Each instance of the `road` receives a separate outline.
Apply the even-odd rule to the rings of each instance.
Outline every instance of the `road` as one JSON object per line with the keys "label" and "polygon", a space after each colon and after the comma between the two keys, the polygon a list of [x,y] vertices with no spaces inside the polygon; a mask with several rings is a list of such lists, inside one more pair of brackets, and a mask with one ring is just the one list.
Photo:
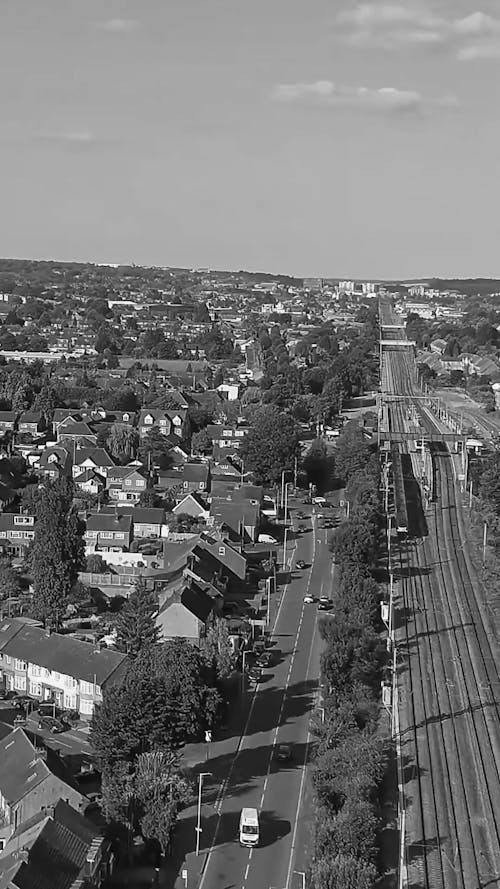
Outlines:
{"label": "road", "polygon": [[[333,581],[332,559],[326,544],[326,532],[317,528],[317,518],[304,522],[312,528],[297,538],[288,553],[293,565],[301,558],[311,567],[292,571],[290,581],[284,591],[275,622],[273,637],[281,654],[272,670],[253,698],[246,727],[219,798],[219,819],[214,840],[199,889],[223,889],[228,886],[243,889],[279,889],[301,887],[301,877],[294,871],[304,871],[307,861],[307,814],[301,807],[305,787],[310,740],[309,727],[311,713],[317,700],[320,650],[320,641],[317,629],[317,605],[303,603],[304,594],[309,591],[317,596],[330,593]],[[239,846],[238,831],[240,811],[245,806],[255,807],[260,811],[261,838],[258,848],[250,850]],[[274,758],[276,745],[283,742],[293,744],[293,761],[279,765]]]}

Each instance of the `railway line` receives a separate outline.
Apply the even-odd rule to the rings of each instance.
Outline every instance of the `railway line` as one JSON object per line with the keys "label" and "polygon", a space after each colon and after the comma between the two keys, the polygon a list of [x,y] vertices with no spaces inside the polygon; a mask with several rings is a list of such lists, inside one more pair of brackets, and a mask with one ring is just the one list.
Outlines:
{"label": "railway line", "polygon": [[[452,457],[444,444],[429,445],[432,460],[436,499],[425,514],[427,533],[418,538],[400,539],[395,548],[397,555],[396,641],[398,653],[399,720],[406,810],[407,883],[425,889],[480,889],[500,885],[500,693],[499,652],[494,627],[465,548],[465,526]],[[386,391],[409,396],[415,394],[411,358],[406,351],[389,350],[382,356]],[[404,430],[407,423],[403,402],[390,404],[392,426]],[[438,424],[431,414],[414,401],[421,426],[435,432]]]}

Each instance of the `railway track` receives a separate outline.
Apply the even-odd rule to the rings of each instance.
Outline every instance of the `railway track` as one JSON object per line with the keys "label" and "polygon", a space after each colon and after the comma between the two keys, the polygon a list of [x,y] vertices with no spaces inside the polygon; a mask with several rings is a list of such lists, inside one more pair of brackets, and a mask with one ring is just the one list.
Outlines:
{"label": "railway track", "polygon": [[[428,534],[420,539],[400,541],[396,548],[398,556],[398,597],[396,606],[398,657],[398,686],[400,690],[400,732],[407,813],[406,831],[408,884],[426,889],[481,889],[500,885],[500,681],[498,645],[492,620],[464,545],[465,525],[451,454],[443,444],[430,447],[437,500],[426,514]],[[401,395],[415,394],[408,354],[390,350],[384,355],[383,368],[386,391]],[[394,427],[405,428],[405,410],[399,403],[390,405]],[[437,421],[415,403],[423,427],[436,432]]]}

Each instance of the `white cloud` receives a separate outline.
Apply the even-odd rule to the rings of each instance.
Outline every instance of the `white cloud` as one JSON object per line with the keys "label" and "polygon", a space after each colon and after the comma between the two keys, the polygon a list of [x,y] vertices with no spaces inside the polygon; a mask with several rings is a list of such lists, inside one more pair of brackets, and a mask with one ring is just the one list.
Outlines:
{"label": "white cloud", "polygon": [[97,26],[102,30],[113,33],[125,33],[133,31],[137,27],[138,23],[136,20],[132,19],[113,18],[108,20],[97,23]]}
{"label": "white cloud", "polygon": [[410,45],[419,46],[441,46],[449,48],[460,61],[482,58],[495,58],[499,57],[500,31],[500,20],[478,10],[462,18],[445,18],[436,14],[422,3],[416,5],[412,0],[408,3],[362,3],[349,10],[339,13],[337,20],[340,36],[351,45],[363,48],[381,48],[393,51]]}
{"label": "white cloud", "polygon": [[304,102],[315,105],[334,108],[350,108],[378,112],[415,112],[425,107],[434,105],[449,106],[456,104],[456,100],[451,97],[444,97],[437,99],[429,99],[423,96],[419,92],[411,90],[403,90],[392,87],[370,88],[362,86],[356,87],[335,84],[331,81],[322,80],[310,83],[300,83],[278,84],[274,86],[270,97],[275,101],[286,103]]}

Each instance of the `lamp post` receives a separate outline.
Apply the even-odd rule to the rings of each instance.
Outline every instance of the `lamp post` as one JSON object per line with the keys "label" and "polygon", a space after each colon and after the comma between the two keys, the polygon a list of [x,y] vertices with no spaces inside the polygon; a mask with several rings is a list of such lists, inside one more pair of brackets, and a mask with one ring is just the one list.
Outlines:
{"label": "lamp post", "polygon": [[321,714],[321,721],[323,725],[325,721],[325,708],[321,706],[318,706],[317,709]]}
{"label": "lamp post", "polygon": [[200,855],[199,854],[200,842],[200,836],[202,831],[201,824],[201,810],[202,790],[203,778],[207,776],[211,776],[211,773],[207,772],[201,772],[198,777],[198,800],[197,821],[197,825],[195,829],[196,833],[196,856]]}
{"label": "lamp post", "polygon": [[285,482],[284,499],[284,522],[286,526],[288,519],[288,488],[293,485],[292,484],[291,482],[287,482],[286,484]]}
{"label": "lamp post", "polygon": [[287,545],[288,529],[285,525],[284,536],[283,557],[283,565],[282,563],[283,571],[286,567],[287,559]]}

